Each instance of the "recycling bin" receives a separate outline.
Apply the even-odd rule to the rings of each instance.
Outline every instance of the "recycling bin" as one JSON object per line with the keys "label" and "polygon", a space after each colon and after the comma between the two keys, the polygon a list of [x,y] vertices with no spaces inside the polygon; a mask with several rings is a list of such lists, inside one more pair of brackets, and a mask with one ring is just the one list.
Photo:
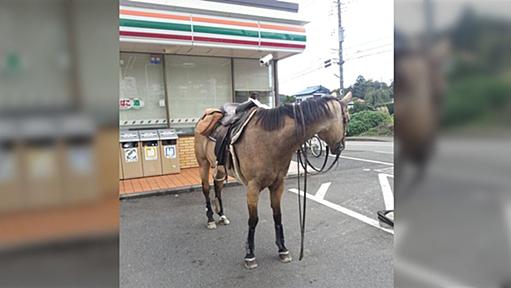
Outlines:
{"label": "recycling bin", "polygon": [[124,179],[138,178],[143,176],[143,172],[141,156],[141,152],[139,148],[139,135],[137,131],[129,131],[125,130],[120,132],[120,136],[119,140],[120,142],[121,158],[121,163],[123,174]]}
{"label": "recycling bin", "polygon": [[162,171],[158,131],[156,130],[140,130],[139,133],[140,137],[140,141],[142,148],[142,158],[143,176],[152,176],[161,175]]}
{"label": "recycling bin", "polygon": [[61,205],[63,201],[63,189],[60,174],[62,170],[59,159],[59,153],[57,145],[57,132],[55,119],[45,118],[32,118],[24,120],[20,123],[21,145],[21,166],[23,180],[26,191],[26,204],[31,208],[39,208],[51,206]]}
{"label": "recycling bin", "polygon": [[162,174],[174,174],[180,172],[179,158],[177,148],[177,141],[178,137],[174,129],[159,129],[158,132],[160,140],[160,155],[162,166]]}
{"label": "recycling bin", "polygon": [[58,143],[62,172],[63,185],[64,187],[63,201],[67,203],[80,203],[95,200],[100,197],[99,192],[97,173],[97,167],[95,154],[95,126],[93,122],[89,117],[77,115],[59,117],[58,122],[59,143]]}
{"label": "recycling bin", "polygon": [[14,121],[9,121],[2,119],[0,121],[0,200],[0,212],[10,211],[22,208],[24,204],[25,198],[23,194],[24,190],[20,186],[20,147],[18,144],[18,139]]}

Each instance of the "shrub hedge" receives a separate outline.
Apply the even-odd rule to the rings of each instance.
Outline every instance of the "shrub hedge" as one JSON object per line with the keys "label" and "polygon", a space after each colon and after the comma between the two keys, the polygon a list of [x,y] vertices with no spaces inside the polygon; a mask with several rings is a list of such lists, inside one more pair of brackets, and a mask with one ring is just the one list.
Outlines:
{"label": "shrub hedge", "polygon": [[379,111],[372,111],[367,110],[358,112],[351,115],[351,117],[348,128],[348,136],[356,136],[368,131],[372,128],[380,125],[391,124],[392,122],[392,117],[387,113]]}

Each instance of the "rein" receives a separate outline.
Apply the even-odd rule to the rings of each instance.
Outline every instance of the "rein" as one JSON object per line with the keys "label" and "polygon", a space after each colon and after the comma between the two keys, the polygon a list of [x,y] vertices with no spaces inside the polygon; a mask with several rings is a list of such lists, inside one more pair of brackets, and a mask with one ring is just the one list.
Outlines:
{"label": "rein", "polygon": [[[305,227],[306,201],[307,185],[307,165],[305,165],[304,170],[303,208],[301,204],[301,200],[300,196],[301,192],[300,177],[300,165],[301,160],[300,153],[303,152],[303,145],[300,145],[300,149],[296,151],[297,155],[297,171],[298,175],[297,179],[298,199],[299,214],[300,232],[301,239],[300,244],[300,251],[299,260],[301,261],[303,258],[304,245]],[[303,138],[304,141],[306,136],[305,129],[305,124],[303,115],[303,111],[300,105],[293,105],[293,112],[296,120],[297,118],[296,107],[299,107],[300,113],[301,125],[296,125],[296,136],[299,144]],[[302,139],[300,139],[300,130],[299,126],[303,127],[302,128]],[[307,154],[303,154],[307,162]]]}
{"label": "rein", "polygon": [[[310,166],[315,171],[319,173],[325,173],[331,170],[340,158],[340,156],[345,147],[344,142],[341,149],[336,153],[336,157],[329,167],[325,170],[326,165],[329,157],[329,148],[327,145],[325,159],[320,169],[318,169],[309,162],[306,150],[304,147],[307,144],[300,145],[300,148],[296,151],[297,163],[297,171],[298,175],[297,180],[299,216],[300,230],[300,237],[301,235],[299,260],[301,261],[303,258],[304,245],[305,227],[306,203],[307,195],[307,177],[308,171],[307,167]],[[298,105],[296,103],[293,107],[294,118],[297,119],[297,106],[300,113],[300,125],[296,125],[296,136],[298,143],[305,142],[306,135],[303,109]],[[300,165],[304,170],[303,205],[301,200],[300,169]],[[346,129],[348,117],[345,113],[342,101],[339,101],[341,105],[341,111],[343,119],[343,128]],[[302,126],[301,131],[302,137],[300,140],[300,126]]]}

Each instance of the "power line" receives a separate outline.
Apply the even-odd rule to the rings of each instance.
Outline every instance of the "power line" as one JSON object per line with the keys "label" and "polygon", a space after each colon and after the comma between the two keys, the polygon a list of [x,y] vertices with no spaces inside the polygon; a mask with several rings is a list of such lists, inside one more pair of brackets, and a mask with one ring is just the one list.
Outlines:
{"label": "power line", "polygon": [[[355,47],[361,47],[366,46],[369,44],[376,43],[374,42],[379,42],[383,40],[392,40],[392,37],[388,36],[386,37],[382,37],[370,40],[363,42],[350,45],[345,47],[345,49],[351,49]],[[394,43],[391,41],[387,43]]]}
{"label": "power line", "polygon": [[387,43],[385,44],[379,45],[364,49],[360,49],[352,52],[349,54],[357,54],[362,53],[373,50],[376,50],[384,47],[393,46],[393,43]]}
{"label": "power line", "polygon": [[[286,79],[282,81],[283,83],[288,82],[297,78],[299,78],[308,74],[315,72],[324,68],[323,66],[316,66],[318,67],[313,67],[302,71],[295,74],[287,79]],[[393,50],[389,49],[384,49],[386,50],[382,50],[371,53],[355,56],[350,57],[346,59],[345,58],[345,62],[354,60],[373,56],[381,54],[393,52]]]}
{"label": "power line", "polygon": [[390,49],[386,49],[386,50],[379,51],[372,53],[358,56],[352,57],[349,58],[344,61],[349,61],[357,59],[364,58],[381,54],[393,52],[394,51]]}
{"label": "power line", "polygon": [[321,67],[317,67],[303,71],[299,73],[294,74],[294,75],[289,78],[282,81],[283,82],[287,82],[301,77],[311,73],[314,72],[319,71],[317,70],[323,69],[323,66],[319,66]]}

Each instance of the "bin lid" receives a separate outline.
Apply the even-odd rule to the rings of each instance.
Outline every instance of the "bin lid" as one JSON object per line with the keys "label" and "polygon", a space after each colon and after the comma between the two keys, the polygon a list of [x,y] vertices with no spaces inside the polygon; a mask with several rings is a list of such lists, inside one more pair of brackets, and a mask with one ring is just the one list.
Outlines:
{"label": "bin lid", "polygon": [[152,141],[159,140],[158,131],[156,130],[139,130],[140,140],[143,141]]}
{"label": "bin lid", "polygon": [[138,131],[121,130],[120,133],[119,141],[122,143],[123,142],[138,142],[140,139]]}
{"label": "bin lid", "polygon": [[178,137],[175,130],[173,129],[159,129],[158,132],[159,136],[161,140],[166,140],[177,139]]}

